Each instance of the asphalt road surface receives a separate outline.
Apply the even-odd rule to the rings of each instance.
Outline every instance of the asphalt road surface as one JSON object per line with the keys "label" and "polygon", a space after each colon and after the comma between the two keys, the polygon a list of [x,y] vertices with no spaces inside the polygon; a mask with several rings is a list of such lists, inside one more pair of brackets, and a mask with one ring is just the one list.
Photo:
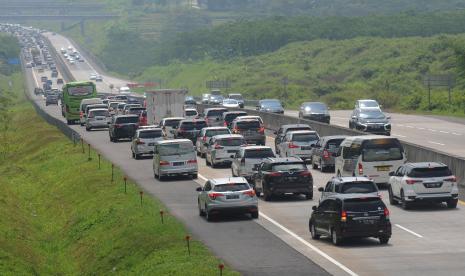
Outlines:
{"label": "asphalt road surface", "polygon": [[[129,142],[110,143],[107,130],[87,132],[82,127],[72,126],[94,147],[119,166],[132,178],[147,191],[163,201],[173,213],[183,221],[194,235],[204,242],[221,258],[238,270],[249,275],[276,275],[286,273],[293,275],[315,275],[328,273],[338,275],[460,275],[465,271],[465,241],[462,234],[465,223],[464,202],[460,202],[458,208],[453,210],[447,209],[445,205],[422,206],[406,211],[386,203],[391,212],[391,220],[393,227],[393,235],[388,245],[381,245],[374,239],[351,240],[338,247],[332,245],[329,239],[311,240],[308,230],[308,220],[312,206],[317,204],[319,196],[317,188],[324,186],[334,173],[323,173],[312,169],[315,187],[314,200],[306,200],[302,197],[288,197],[270,202],[259,201],[260,219],[252,220],[245,218],[230,218],[209,224],[197,214],[195,187],[203,184],[205,178],[224,177],[230,175],[230,168],[213,169],[205,165],[204,159],[199,159],[199,181],[176,179],[161,183],[154,179],[150,159],[135,161],[130,157],[130,146]],[[35,98],[47,112],[60,118],[59,108],[55,106],[43,107],[43,99]],[[57,49],[68,45],[66,39],[56,35],[52,41]],[[86,72],[85,65],[79,65],[71,69],[74,75],[75,70],[87,79],[91,71]],[[273,145],[273,137],[268,137],[267,144]],[[382,191],[382,197],[387,200],[387,191]]]}

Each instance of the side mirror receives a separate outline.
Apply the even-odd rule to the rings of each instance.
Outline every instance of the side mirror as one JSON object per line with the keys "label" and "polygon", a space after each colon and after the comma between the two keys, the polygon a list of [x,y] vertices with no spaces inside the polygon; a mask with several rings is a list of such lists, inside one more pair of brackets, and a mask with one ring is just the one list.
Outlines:
{"label": "side mirror", "polygon": [[196,190],[197,192],[201,192],[203,190],[202,187],[197,187]]}
{"label": "side mirror", "polygon": [[255,164],[253,168],[253,171],[259,171],[260,164]]}
{"label": "side mirror", "polygon": [[318,146],[314,144],[309,145],[313,148],[316,148]]}
{"label": "side mirror", "polygon": [[386,116],[386,117],[389,121],[391,118],[391,116]]}
{"label": "side mirror", "polygon": [[319,187],[318,190],[320,192],[324,192],[324,188],[323,187]]}
{"label": "side mirror", "polygon": [[277,131],[273,131],[274,134],[277,135]]}
{"label": "side mirror", "polygon": [[389,176],[395,176],[395,172],[389,172]]}
{"label": "side mirror", "polygon": [[351,116],[352,119],[356,119],[358,117],[354,116]]}
{"label": "side mirror", "polygon": [[315,211],[317,211],[317,206],[312,206],[312,210]]}

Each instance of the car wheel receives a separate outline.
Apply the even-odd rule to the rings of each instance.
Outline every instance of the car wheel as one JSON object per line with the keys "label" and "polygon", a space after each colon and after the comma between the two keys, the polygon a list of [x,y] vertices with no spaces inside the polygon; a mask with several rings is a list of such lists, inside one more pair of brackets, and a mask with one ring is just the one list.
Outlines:
{"label": "car wheel", "polygon": [[305,195],[306,199],[308,200],[312,200],[313,198],[313,193],[308,193],[306,194]]}
{"label": "car wheel", "polygon": [[211,164],[208,159],[209,158],[205,158],[205,161],[207,166],[211,166]]}
{"label": "car wheel", "polygon": [[311,223],[310,226],[310,231],[312,239],[317,240],[321,237],[319,236],[321,235],[317,234],[315,227],[313,223]]}
{"label": "car wheel", "polygon": [[254,191],[257,197],[260,197],[261,193],[262,192],[257,191],[255,187],[254,190]]}
{"label": "car wheel", "polygon": [[198,203],[199,216],[205,216],[205,212],[201,209],[200,202],[199,200]]}
{"label": "car wheel", "polygon": [[318,169],[318,167],[315,163],[312,157],[311,165],[312,163],[312,167],[314,170]]}
{"label": "car wheel", "polygon": [[337,173],[337,177],[340,178],[341,176],[341,174],[339,170]]}
{"label": "car wheel", "polygon": [[138,160],[140,159],[140,155],[135,153],[134,156],[135,159]]}
{"label": "car wheel", "polygon": [[451,199],[447,201],[447,207],[451,209],[453,209],[457,207],[458,199]]}
{"label": "car wheel", "polygon": [[213,217],[210,211],[207,210],[209,209],[205,208],[205,212],[204,210],[205,214],[206,220],[210,222],[213,220]]}
{"label": "car wheel", "polygon": [[325,167],[321,159],[319,161],[320,170],[321,172],[325,172],[326,170],[326,165]]}
{"label": "car wheel", "polygon": [[394,196],[392,191],[392,187],[390,186],[388,191],[389,197],[389,201],[390,205],[396,205],[398,204],[397,200],[394,199]]}
{"label": "car wheel", "polygon": [[337,246],[340,245],[341,241],[341,237],[340,239],[339,237],[336,230],[334,229],[332,229],[331,232],[331,239],[333,244]]}
{"label": "car wheel", "polygon": [[210,158],[210,163],[212,168],[216,168],[217,166],[214,162],[211,156]]}
{"label": "car wheel", "polygon": [[405,200],[404,192],[402,190],[401,193],[401,207],[405,210],[409,209],[410,205],[410,203]]}
{"label": "car wheel", "polygon": [[233,168],[231,166],[231,175],[234,177],[238,176],[236,175]]}
{"label": "car wheel", "polygon": [[272,195],[267,189],[263,188],[263,197],[265,201],[271,201],[272,197]]}
{"label": "car wheel", "polygon": [[390,238],[388,237],[379,237],[380,244],[387,244]]}
{"label": "car wheel", "polygon": [[165,176],[163,176],[159,173],[161,172],[158,172],[158,180],[160,181],[164,181],[165,180]]}
{"label": "car wheel", "polygon": [[194,179],[198,179],[198,174],[196,173],[192,175],[193,180]]}
{"label": "car wheel", "polygon": [[253,211],[255,212],[251,212],[251,215],[252,219],[258,219],[259,217],[259,212],[257,211]]}

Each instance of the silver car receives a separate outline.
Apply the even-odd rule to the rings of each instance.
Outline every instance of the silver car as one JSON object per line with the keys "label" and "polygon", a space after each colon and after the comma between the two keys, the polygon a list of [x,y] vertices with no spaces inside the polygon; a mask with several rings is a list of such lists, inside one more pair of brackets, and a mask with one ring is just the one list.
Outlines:
{"label": "silver car", "polygon": [[202,156],[200,157],[205,157],[206,149],[210,141],[211,137],[215,136],[216,135],[229,134],[231,133],[228,127],[206,127],[201,130],[196,140],[196,147],[197,155]]}
{"label": "silver car", "polygon": [[206,182],[203,188],[201,187],[197,188],[198,194],[198,205],[199,215],[206,217],[207,221],[211,221],[214,215],[222,213],[250,213],[251,217],[255,219],[259,217],[258,200],[254,191],[243,177],[230,177],[228,178],[211,179]]}
{"label": "silver car", "polygon": [[108,128],[110,123],[111,117],[111,116],[107,109],[99,108],[95,109],[93,109],[89,110],[87,115],[85,119],[85,126],[87,131],[90,131],[91,129],[98,128]]}
{"label": "silver car", "polygon": [[208,108],[204,110],[205,119],[209,127],[217,126],[224,126],[223,117],[223,113],[229,111],[225,108]]}
{"label": "silver car", "polygon": [[180,121],[184,120],[184,118],[182,117],[168,117],[170,118],[165,118],[160,122],[160,126],[163,130],[166,139],[167,138],[174,138],[174,134],[172,131],[178,126]]}
{"label": "silver car", "polygon": [[245,146],[246,142],[243,136],[235,134],[227,134],[223,135],[217,135],[212,137],[209,142],[208,146],[206,150],[206,164],[210,165],[214,168],[219,164],[231,164],[236,154],[240,150],[241,146]]}
{"label": "silver car", "polygon": [[244,177],[251,182],[254,174],[255,165],[260,164],[264,158],[275,157],[275,155],[270,147],[266,146],[247,146],[245,147],[241,147],[239,151],[235,156],[231,166],[232,176],[238,176]]}
{"label": "silver car", "polygon": [[167,176],[184,175],[191,175],[195,180],[198,176],[198,167],[195,150],[192,141],[185,139],[178,139],[174,140],[170,140],[156,141],[154,147],[153,168],[154,176],[161,181]]}
{"label": "silver car", "polygon": [[163,133],[162,129],[160,128],[145,126],[137,130],[131,144],[132,157],[137,160],[144,154],[152,155],[154,151],[155,142],[158,141],[164,140]]}
{"label": "silver car", "polygon": [[284,138],[277,146],[279,149],[279,153],[280,157],[298,157],[304,160],[310,160],[312,152],[312,145],[314,145],[319,141],[319,137],[316,131],[304,130],[298,131],[292,131],[288,132]]}

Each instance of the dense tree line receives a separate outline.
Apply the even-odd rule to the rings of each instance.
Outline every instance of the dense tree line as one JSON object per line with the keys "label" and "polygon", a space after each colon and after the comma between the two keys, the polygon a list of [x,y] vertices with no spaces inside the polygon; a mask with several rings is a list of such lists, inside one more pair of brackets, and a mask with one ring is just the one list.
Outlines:
{"label": "dense tree line", "polygon": [[0,34],[0,74],[5,75],[10,75],[14,72],[20,68],[17,66],[13,66],[8,64],[8,58],[18,58],[20,49],[17,39],[11,36],[3,34]]}

